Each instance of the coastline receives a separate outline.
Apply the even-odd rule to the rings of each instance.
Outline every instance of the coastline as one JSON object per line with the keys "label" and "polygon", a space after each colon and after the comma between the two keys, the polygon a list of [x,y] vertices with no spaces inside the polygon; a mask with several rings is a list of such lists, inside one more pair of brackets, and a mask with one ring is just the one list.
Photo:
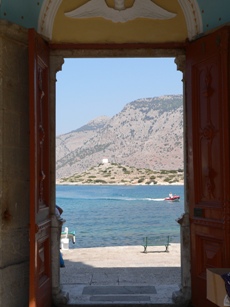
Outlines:
{"label": "coastline", "polygon": [[[121,183],[95,183],[71,182],[61,182],[58,180],[56,180],[56,185],[66,185],[83,186],[81,185],[88,186],[146,186],[150,185],[151,187],[151,184],[143,184],[137,183],[133,184]],[[178,182],[170,183],[164,182],[160,182],[156,184],[152,184],[155,186],[169,186],[178,185],[183,186],[184,184],[184,182]]]}
{"label": "coastline", "polygon": [[112,163],[106,163],[104,164],[100,164],[89,169],[81,173],[76,173],[67,177],[60,177],[56,180],[56,184],[88,185],[152,185],[178,185],[184,184],[184,173],[182,169],[174,170],[154,170],[142,168],[143,169],[129,166]]}

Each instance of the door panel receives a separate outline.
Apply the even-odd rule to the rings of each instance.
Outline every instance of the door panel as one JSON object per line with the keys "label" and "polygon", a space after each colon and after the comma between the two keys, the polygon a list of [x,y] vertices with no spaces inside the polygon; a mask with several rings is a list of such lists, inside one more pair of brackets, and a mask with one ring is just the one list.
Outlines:
{"label": "door panel", "polygon": [[49,214],[49,206],[50,202],[49,197],[50,193],[49,176],[50,172],[49,165],[49,91],[48,83],[49,77],[49,48],[43,39],[32,29],[29,32],[29,81],[30,91],[29,95],[30,101],[30,303],[30,307],[34,306],[38,307],[51,306],[51,289],[50,246],[51,241],[50,236],[51,222]]}
{"label": "door panel", "polygon": [[215,305],[206,299],[206,268],[230,267],[229,240],[229,205],[230,195],[229,178],[230,174],[229,163],[229,100],[228,85],[229,79],[228,74],[229,58],[228,54],[229,28],[225,27],[193,42],[187,47],[186,76],[186,98],[187,109],[186,118],[187,122],[188,186],[188,195],[191,229],[191,257],[192,291],[192,299],[194,307],[210,307]]}

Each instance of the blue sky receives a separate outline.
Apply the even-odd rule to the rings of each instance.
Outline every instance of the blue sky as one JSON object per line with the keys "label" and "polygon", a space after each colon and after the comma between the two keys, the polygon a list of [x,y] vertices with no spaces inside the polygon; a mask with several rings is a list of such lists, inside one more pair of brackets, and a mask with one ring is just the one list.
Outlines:
{"label": "blue sky", "polygon": [[66,59],[61,71],[57,73],[56,94],[56,135],[67,133],[80,127],[99,116],[105,115],[111,117],[120,112],[126,104],[140,98],[145,98],[154,97],[171,94],[182,94],[182,73],[178,70],[173,58],[128,58],[110,59],[107,58],[103,59]]}

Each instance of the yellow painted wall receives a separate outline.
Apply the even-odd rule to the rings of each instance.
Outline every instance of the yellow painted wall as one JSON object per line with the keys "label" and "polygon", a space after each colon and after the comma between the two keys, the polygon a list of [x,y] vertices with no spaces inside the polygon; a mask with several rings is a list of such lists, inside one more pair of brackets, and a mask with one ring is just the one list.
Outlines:
{"label": "yellow painted wall", "polygon": [[[87,0],[63,0],[55,17],[53,29],[52,42],[57,43],[138,43],[147,43],[180,42],[184,42],[187,37],[187,30],[183,12],[177,0],[154,0],[154,3],[170,12],[176,13],[177,17],[166,20],[155,20],[140,18],[123,23],[116,23],[100,18],[91,18],[79,19],[69,18],[64,15],[65,12],[68,12],[73,10],[88,2]],[[133,0],[126,0],[125,5],[128,7],[132,6]],[[113,0],[107,0],[107,5],[113,8]]]}

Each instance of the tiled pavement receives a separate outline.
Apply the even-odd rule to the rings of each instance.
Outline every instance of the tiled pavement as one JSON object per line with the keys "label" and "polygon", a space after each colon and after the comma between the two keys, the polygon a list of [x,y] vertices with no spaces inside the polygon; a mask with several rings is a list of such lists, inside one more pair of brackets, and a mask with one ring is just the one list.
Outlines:
{"label": "tiled pavement", "polygon": [[162,252],[164,249],[159,248],[151,250],[145,255],[141,246],[111,247],[100,248],[78,249],[63,251],[63,255],[65,262],[65,268],[61,268],[61,284],[63,291],[69,292],[69,297],[68,306],[128,306],[138,306],[143,305],[147,306],[164,307],[173,306],[172,293],[179,290],[181,272],[180,265],[180,244],[172,244],[169,249],[169,253]]}

